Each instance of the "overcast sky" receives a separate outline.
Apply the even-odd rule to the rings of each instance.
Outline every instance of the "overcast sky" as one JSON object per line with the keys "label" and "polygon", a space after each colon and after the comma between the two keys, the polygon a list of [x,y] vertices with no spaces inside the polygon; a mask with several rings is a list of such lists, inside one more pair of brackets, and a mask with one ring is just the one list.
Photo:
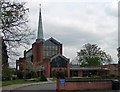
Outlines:
{"label": "overcast sky", "polygon": [[[66,0],[66,2],[63,0],[53,0],[46,1],[42,2],[39,0],[19,0],[27,2],[26,7],[30,8],[29,12],[29,16],[30,24],[29,24],[32,30],[36,30],[36,36],[37,34],[38,23],[39,9],[39,5],[41,2],[42,6],[42,19],[43,27],[44,39],[49,39],[47,38],[53,37],[57,40],[63,44],[63,53],[64,55],[72,60],[73,59],[76,57],[77,53],[82,47],[83,45],[87,43],[96,44],[109,54],[112,56],[114,62],[117,63],[118,61],[117,57],[118,39],[118,15],[117,17],[118,11],[118,4],[117,0],[76,0]],[[23,49],[21,49],[22,54],[20,55],[23,56]],[[31,46],[28,47],[31,48]]]}

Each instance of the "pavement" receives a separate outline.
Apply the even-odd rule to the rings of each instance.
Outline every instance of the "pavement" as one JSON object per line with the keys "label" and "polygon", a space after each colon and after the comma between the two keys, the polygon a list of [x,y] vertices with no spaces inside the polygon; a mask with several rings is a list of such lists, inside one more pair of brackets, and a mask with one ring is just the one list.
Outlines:
{"label": "pavement", "polygon": [[39,82],[35,83],[23,84],[19,84],[11,85],[3,87],[0,87],[0,91],[3,90],[13,90],[24,87],[29,86],[36,85],[45,84],[52,83],[56,83],[52,81],[48,78],[46,79],[49,81],[45,82]]}

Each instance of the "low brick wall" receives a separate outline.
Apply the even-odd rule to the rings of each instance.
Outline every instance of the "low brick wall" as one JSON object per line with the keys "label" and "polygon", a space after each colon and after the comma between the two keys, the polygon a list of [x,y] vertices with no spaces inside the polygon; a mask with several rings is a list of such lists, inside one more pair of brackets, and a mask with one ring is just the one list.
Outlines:
{"label": "low brick wall", "polygon": [[[112,89],[112,80],[110,80],[104,79],[106,80],[100,79],[80,79],[72,78],[74,79],[70,78],[68,79],[57,79],[57,89],[60,90],[86,90],[101,89]],[[65,83],[64,84],[60,84],[60,80],[65,80]]]}

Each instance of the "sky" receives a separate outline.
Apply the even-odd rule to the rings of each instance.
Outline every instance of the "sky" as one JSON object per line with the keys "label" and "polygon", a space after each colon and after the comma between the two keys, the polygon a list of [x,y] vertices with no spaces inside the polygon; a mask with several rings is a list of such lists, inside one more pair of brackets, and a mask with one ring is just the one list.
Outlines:
{"label": "sky", "polygon": [[[71,61],[77,56],[77,52],[81,50],[82,49],[84,44],[90,43],[93,44],[97,44],[103,50],[107,53],[111,55],[113,59],[113,63],[117,63],[118,61],[117,55],[118,41],[118,0],[65,0],[48,0],[43,0],[45,1],[39,0],[18,0],[22,2],[26,2],[26,7],[30,8],[29,9],[29,14],[28,12],[29,18],[29,25],[33,31],[34,29],[36,33],[36,38],[37,36],[38,25],[39,11],[39,4],[41,4],[42,10],[42,21],[43,27],[44,39],[47,39],[51,37],[55,38],[55,39],[63,44],[63,55],[70,59]],[[23,57],[24,48],[21,47],[17,49],[21,52],[21,57]],[[35,39],[34,39],[31,43],[35,42]],[[31,45],[27,47],[31,49]],[[17,0],[12,0],[15,1]]]}

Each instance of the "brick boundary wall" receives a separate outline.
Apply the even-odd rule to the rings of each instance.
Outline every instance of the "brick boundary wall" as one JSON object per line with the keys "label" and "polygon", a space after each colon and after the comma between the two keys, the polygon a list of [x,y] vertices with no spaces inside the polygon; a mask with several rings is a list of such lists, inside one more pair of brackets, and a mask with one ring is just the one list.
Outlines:
{"label": "brick boundary wall", "polygon": [[[105,79],[107,80],[97,79],[75,79],[77,78],[73,79],[69,78],[71,79],[57,79],[57,88],[55,89],[60,90],[89,90],[98,89],[96,90],[101,89],[112,89],[112,80],[109,80]],[[60,80],[65,80],[65,84],[60,84]]]}

